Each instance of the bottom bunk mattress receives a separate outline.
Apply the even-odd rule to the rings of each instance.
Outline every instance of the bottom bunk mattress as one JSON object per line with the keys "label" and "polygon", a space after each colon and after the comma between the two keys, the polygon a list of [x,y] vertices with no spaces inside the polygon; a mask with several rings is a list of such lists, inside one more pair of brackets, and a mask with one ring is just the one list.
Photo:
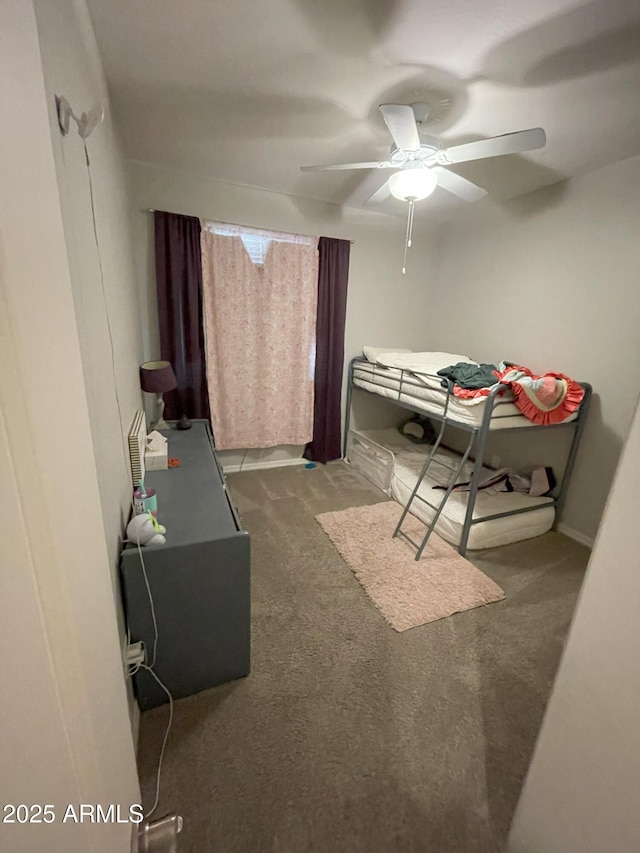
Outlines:
{"label": "bottom bunk mattress", "polygon": [[[431,450],[431,446],[415,444],[394,429],[353,431],[349,436],[347,458],[357,469],[404,506],[407,502]],[[471,526],[467,546],[470,550],[496,547],[539,536],[551,529],[556,514],[549,497],[532,497],[518,492],[503,492],[500,485],[477,492],[473,518],[529,507],[541,506],[534,511],[480,522]],[[468,502],[468,492],[452,492],[434,529],[445,540],[456,546],[460,544]],[[418,493],[437,506],[443,492],[432,487],[448,483],[450,472],[434,462],[430,467]],[[410,512],[428,525],[434,516],[434,510],[419,500],[414,500]],[[459,462],[460,455],[450,450],[440,448],[435,457],[449,464]],[[472,473],[472,463],[466,462],[457,482],[469,481]],[[384,470],[384,478],[371,476]]]}

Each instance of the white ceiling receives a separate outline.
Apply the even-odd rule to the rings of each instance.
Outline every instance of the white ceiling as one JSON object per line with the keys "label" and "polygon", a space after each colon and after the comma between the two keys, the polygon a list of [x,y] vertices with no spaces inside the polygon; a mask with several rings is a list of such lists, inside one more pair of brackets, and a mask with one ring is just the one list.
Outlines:
{"label": "white ceiling", "polygon": [[[547,146],[542,150],[459,165],[454,169],[487,189],[493,199],[504,200],[640,153],[640,0],[266,0],[88,0],[128,158],[212,178],[353,206],[359,205],[385,180],[385,172],[300,173],[300,165],[372,160],[388,156],[391,139],[378,110],[379,103],[432,102],[435,118],[425,128],[449,145],[540,125],[547,131]],[[421,205],[422,212],[436,213],[466,206],[440,189]]]}

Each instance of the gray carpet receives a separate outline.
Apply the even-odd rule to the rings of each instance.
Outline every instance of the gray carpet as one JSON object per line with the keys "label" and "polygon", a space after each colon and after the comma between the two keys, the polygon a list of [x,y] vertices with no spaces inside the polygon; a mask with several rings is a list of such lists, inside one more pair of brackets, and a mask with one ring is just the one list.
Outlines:
{"label": "gray carpet", "polygon": [[[314,518],[315,514],[388,499],[351,468],[339,462],[310,469],[299,467],[240,473],[229,478],[230,488],[252,539],[252,673],[248,678],[178,701],[165,757],[158,817],[173,810],[185,817],[179,853],[343,853],[420,853],[492,853],[502,850],[545,707],[589,554],[587,549],[556,533],[497,549],[468,553],[469,559],[504,589],[507,599],[398,634],[387,625]],[[140,771],[145,805],[153,801],[157,758],[167,718],[167,706],[142,714],[139,750]]]}

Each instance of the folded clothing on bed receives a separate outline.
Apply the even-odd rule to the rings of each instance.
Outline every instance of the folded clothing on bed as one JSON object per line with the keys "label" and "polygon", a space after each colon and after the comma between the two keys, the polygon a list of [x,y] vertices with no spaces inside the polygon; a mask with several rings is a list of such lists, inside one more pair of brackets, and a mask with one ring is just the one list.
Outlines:
{"label": "folded clothing on bed", "polygon": [[498,376],[498,369],[496,365],[490,364],[476,364],[465,362],[460,362],[437,371],[438,375],[443,377],[442,386],[448,388],[448,380],[452,380],[459,388],[467,390],[474,390],[488,388],[496,384]]}
{"label": "folded clothing on bed", "polygon": [[449,379],[454,382],[453,393],[458,397],[468,398],[488,395],[498,383],[513,392],[515,404],[527,418],[537,424],[545,425],[561,423],[574,414],[579,407],[584,395],[584,391],[578,382],[560,373],[551,372],[535,376],[529,368],[503,360],[498,367],[491,364],[471,364],[462,362],[450,365],[438,371],[438,375],[444,377],[442,381],[443,387],[447,387]]}

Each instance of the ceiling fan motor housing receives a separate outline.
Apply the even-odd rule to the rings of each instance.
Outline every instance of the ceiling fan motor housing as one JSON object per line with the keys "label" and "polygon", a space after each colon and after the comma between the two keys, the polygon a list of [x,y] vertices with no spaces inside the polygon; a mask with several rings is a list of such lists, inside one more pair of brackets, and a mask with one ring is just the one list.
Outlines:
{"label": "ceiling fan motor housing", "polygon": [[417,162],[426,165],[431,165],[437,162],[437,154],[441,150],[437,140],[431,137],[423,137],[421,141],[420,149],[416,151],[408,151],[401,149],[394,145],[391,148],[390,159],[392,163],[396,164],[400,167],[412,162]]}

